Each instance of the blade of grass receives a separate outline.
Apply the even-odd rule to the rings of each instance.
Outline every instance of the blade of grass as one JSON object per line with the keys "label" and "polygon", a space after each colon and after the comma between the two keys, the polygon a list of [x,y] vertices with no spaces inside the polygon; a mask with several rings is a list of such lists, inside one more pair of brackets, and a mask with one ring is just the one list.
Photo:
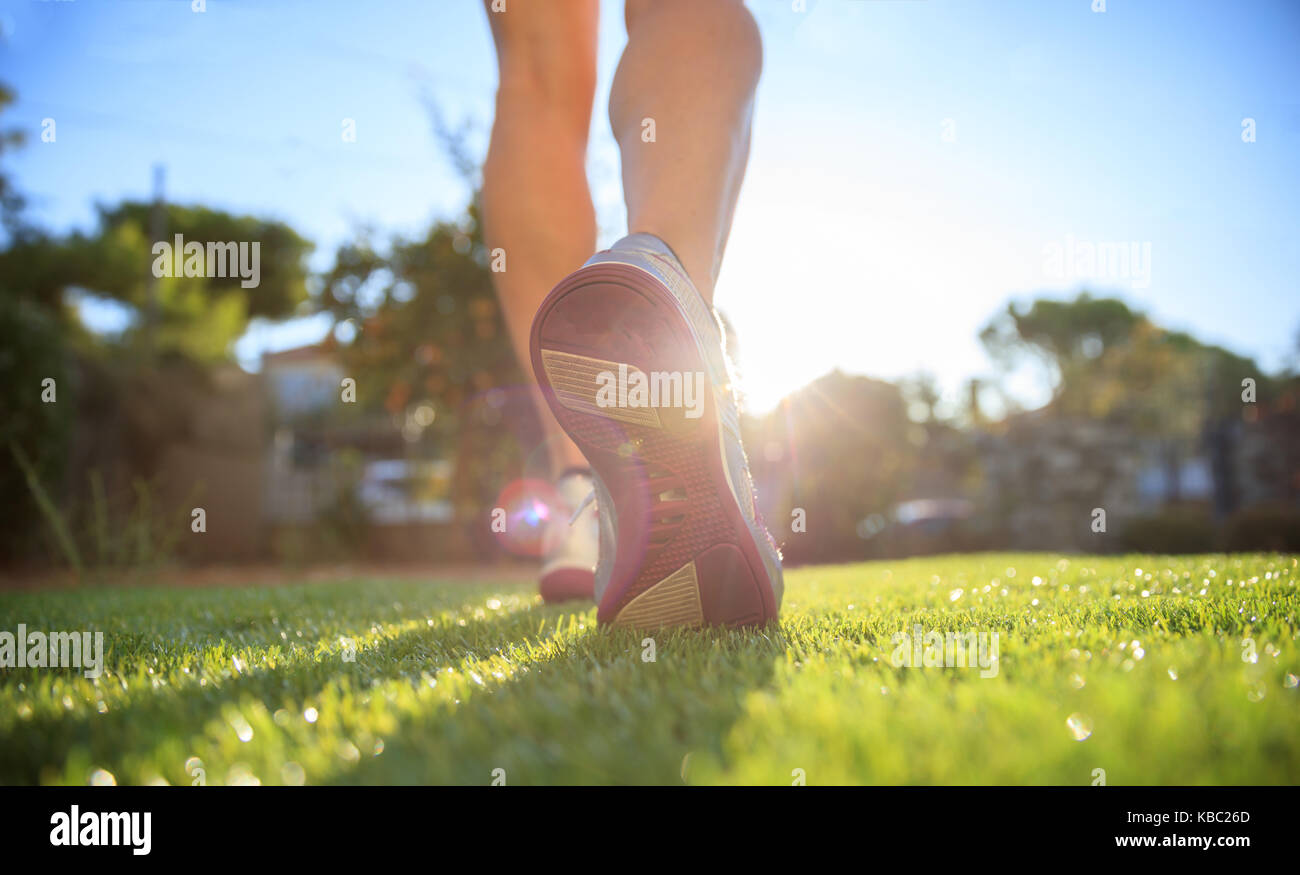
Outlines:
{"label": "blade of grass", "polygon": [[10,451],[25,478],[27,485],[52,532],[65,560],[70,564],[80,577],[82,571],[82,565],[79,552],[58,509],[40,482],[38,474],[28,458],[14,441],[9,441]]}

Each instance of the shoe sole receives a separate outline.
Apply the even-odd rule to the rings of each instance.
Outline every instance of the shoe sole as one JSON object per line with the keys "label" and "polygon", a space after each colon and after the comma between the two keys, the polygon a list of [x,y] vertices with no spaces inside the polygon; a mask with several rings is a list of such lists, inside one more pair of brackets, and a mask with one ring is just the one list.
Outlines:
{"label": "shoe sole", "polygon": [[[733,493],[723,455],[718,406],[705,352],[677,298],[650,273],[630,265],[606,262],[589,264],[562,281],[543,302],[531,329],[532,367],[552,413],[588,459],[612,496],[619,531],[614,566],[597,614],[599,623],[640,628],[713,625],[745,626],[764,625],[777,617],[777,600],[754,535]],[[701,416],[691,419],[683,407],[602,406],[598,401],[602,371],[617,375],[621,366],[644,373],[705,374]]]}

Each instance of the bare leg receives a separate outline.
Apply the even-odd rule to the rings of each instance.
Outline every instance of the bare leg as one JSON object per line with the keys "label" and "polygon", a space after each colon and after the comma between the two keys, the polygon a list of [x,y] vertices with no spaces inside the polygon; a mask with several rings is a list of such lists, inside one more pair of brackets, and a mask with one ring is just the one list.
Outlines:
{"label": "bare leg", "polygon": [[[621,150],[629,232],[652,232],[671,246],[703,296],[710,302],[748,155],[754,94],[761,68],[761,42],[755,21],[739,0],[627,0],[625,15],[629,39],[612,86],[609,109],[612,128]],[[647,118],[654,121],[654,142],[646,142]]]}
{"label": "bare leg", "polygon": [[[490,2],[485,2],[498,56],[499,80],[491,142],[483,170],[482,201],[487,245],[506,252],[506,271],[492,274],[513,346],[525,371],[529,371],[529,335],[531,322],[545,296],[558,281],[582,264],[594,252],[596,232],[594,212],[584,166],[596,74],[597,0],[566,0],[558,3],[510,2],[505,12],[492,12]],[[587,467],[585,457],[565,434],[535,390],[534,399],[547,436],[552,474],[571,466]]]}

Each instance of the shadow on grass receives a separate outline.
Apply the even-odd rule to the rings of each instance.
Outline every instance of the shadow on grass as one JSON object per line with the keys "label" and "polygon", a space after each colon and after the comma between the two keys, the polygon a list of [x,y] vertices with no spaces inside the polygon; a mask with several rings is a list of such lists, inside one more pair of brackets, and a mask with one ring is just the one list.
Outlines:
{"label": "shadow on grass", "polygon": [[[118,676],[100,682],[135,684],[103,714],[83,704],[71,712],[44,708],[15,724],[0,751],[0,782],[24,784],[69,778],[69,762],[85,762],[135,781],[151,768],[173,782],[189,783],[183,759],[203,749],[215,768],[235,761],[211,735],[231,708],[259,701],[269,713],[285,707],[300,721],[303,704],[327,699],[355,704],[356,712],[336,716],[333,736],[316,743],[298,732],[255,739],[246,751],[266,769],[299,758],[316,764],[306,773],[308,783],[489,783],[500,768],[509,783],[680,783],[686,754],[707,749],[716,753],[749,692],[767,684],[784,649],[777,632],[677,631],[654,634],[595,629],[591,611],[531,605],[474,617],[453,611],[431,618],[426,611],[466,600],[464,592],[431,587],[416,591],[418,605],[332,605],[330,593],[277,591],[271,598],[255,593],[233,606],[195,594],[175,596],[198,619],[192,624],[116,615],[107,646],[117,655]],[[270,666],[255,657],[252,665],[227,677],[214,674],[205,686],[192,679],[183,686],[157,685],[141,671],[158,664],[159,672],[213,659],[228,662],[246,648],[283,647]],[[469,665],[491,665],[495,656],[508,670],[466,688],[455,700],[417,699],[410,692]],[[333,753],[337,742],[353,737],[383,737],[383,755],[346,758]],[[30,695],[58,695],[47,674],[6,678],[9,687],[26,682]],[[281,632],[297,623],[314,631],[291,650]],[[410,626],[367,643],[363,640],[381,623]],[[363,641],[351,663],[342,659],[341,637]],[[118,609],[140,609],[151,603],[132,593]],[[278,767],[262,780],[278,782]],[[279,726],[258,729],[273,736]]]}
{"label": "shadow on grass", "polygon": [[785,651],[778,631],[681,630],[655,633],[587,628],[564,654],[529,666],[528,672],[460,705],[455,712],[423,712],[390,737],[383,757],[362,761],[353,772],[336,774],[332,781],[344,783],[432,783],[487,784],[500,775],[511,785],[615,783],[620,784],[678,784],[689,781],[689,757],[707,752],[722,758],[723,742],[734,722],[741,717],[748,695],[771,684],[775,665]]}

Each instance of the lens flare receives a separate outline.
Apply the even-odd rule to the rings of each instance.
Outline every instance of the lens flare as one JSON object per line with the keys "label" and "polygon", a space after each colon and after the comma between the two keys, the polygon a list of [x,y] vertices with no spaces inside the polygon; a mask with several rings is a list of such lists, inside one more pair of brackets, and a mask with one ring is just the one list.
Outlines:
{"label": "lens flare", "polygon": [[[545,529],[550,522],[563,516],[564,502],[552,484],[540,479],[518,479],[507,484],[498,496],[496,507],[505,511],[504,518],[493,521],[493,532],[506,551],[515,555],[537,557],[542,555]],[[561,525],[567,520],[559,519]]]}

